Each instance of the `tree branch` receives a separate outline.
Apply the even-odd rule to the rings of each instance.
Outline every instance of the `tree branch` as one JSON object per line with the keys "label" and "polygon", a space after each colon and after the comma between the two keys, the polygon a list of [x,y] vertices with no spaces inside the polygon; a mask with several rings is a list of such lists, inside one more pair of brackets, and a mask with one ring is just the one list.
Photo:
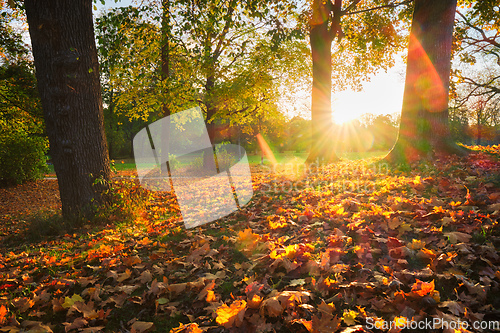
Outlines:
{"label": "tree branch", "polygon": [[415,0],[408,0],[399,3],[395,3],[371,8],[352,12],[344,12],[343,15],[353,15],[366,12],[371,11],[388,8],[394,8],[399,6],[408,4],[413,2]]}

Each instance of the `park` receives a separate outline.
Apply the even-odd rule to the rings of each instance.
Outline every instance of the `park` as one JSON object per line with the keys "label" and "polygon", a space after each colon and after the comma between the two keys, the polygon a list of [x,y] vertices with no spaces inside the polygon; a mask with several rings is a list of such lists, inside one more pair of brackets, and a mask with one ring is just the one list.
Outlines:
{"label": "park", "polygon": [[[367,332],[500,332],[500,7],[495,0],[143,0],[102,1],[82,0],[0,0],[0,332],[207,332],[341,333]],[[400,71],[400,86],[376,83],[379,76]],[[377,94],[386,99],[387,106],[375,98]],[[362,94],[369,87],[375,94]]]}

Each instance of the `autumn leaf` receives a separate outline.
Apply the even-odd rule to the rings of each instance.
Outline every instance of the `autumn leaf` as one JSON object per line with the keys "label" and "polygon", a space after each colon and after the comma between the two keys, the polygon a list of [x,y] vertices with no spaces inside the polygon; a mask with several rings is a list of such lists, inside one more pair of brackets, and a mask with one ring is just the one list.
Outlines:
{"label": "autumn leaf", "polygon": [[399,329],[406,327],[408,323],[408,319],[406,317],[402,316],[398,316],[393,319],[394,325],[397,328],[401,328]]}
{"label": "autumn leaf", "polygon": [[429,283],[421,281],[417,279],[416,278],[416,282],[413,285],[411,291],[416,294],[423,297],[424,296],[430,294],[432,295],[434,291],[435,286],[434,284],[434,280],[433,280]]}
{"label": "autumn leaf", "polygon": [[262,302],[262,297],[256,294],[254,294],[251,299],[248,299],[248,307],[252,309],[256,309],[260,307],[260,305]]}
{"label": "autumn leaf", "polygon": [[421,241],[422,240],[413,239],[412,242],[407,245],[407,247],[413,250],[419,250],[425,247],[425,242]]}
{"label": "autumn leaf", "polygon": [[355,325],[355,320],[358,314],[359,313],[353,310],[344,310],[344,312],[342,318],[345,324],[350,326]]}
{"label": "autumn leaf", "polygon": [[280,302],[276,297],[272,297],[272,298],[265,299],[262,303],[260,310],[263,315],[266,314],[272,317],[275,317],[280,316],[284,309]]}
{"label": "autumn leaf", "polygon": [[446,233],[443,233],[448,239],[451,244],[456,244],[459,242],[468,242],[472,236],[472,235],[460,232],[450,232]]}
{"label": "autumn leaf", "polygon": [[132,324],[131,329],[131,333],[140,333],[147,332],[153,328],[154,324],[155,323],[150,322],[136,321]]}
{"label": "autumn leaf", "polygon": [[403,222],[399,217],[395,217],[390,220],[389,220],[388,224],[389,228],[393,230],[398,228]]}
{"label": "autumn leaf", "polygon": [[169,332],[172,333],[201,333],[203,332],[196,323],[184,324],[180,323],[179,327],[174,328]]}
{"label": "autumn leaf", "polygon": [[246,306],[247,305],[246,301],[239,301],[239,300],[232,303],[229,307],[225,304],[218,308],[216,312],[217,315],[216,322],[220,325],[224,326],[225,328],[238,327],[242,324],[245,312]]}
{"label": "autumn leaf", "polygon": [[144,270],[139,277],[140,282],[144,284],[152,281],[152,275],[150,271],[148,270]]}
{"label": "autumn leaf", "polygon": [[118,282],[122,282],[130,278],[132,274],[132,271],[128,269],[126,269],[126,271],[118,276],[117,281]]}
{"label": "autumn leaf", "polygon": [[329,333],[337,331],[341,324],[341,320],[336,316],[334,317],[333,315],[324,313],[320,318],[315,314],[312,318],[312,330],[309,332],[318,333]]}
{"label": "autumn leaf", "polygon": [[253,234],[252,229],[248,228],[243,231],[238,232],[238,236],[236,239],[236,243],[237,247],[241,250],[250,251],[250,252],[257,248],[260,237],[258,234]]}
{"label": "autumn leaf", "polygon": [[319,310],[324,313],[328,314],[332,314],[336,309],[335,305],[332,303],[326,304],[326,303],[323,299],[321,303],[318,307]]}
{"label": "autumn leaf", "polygon": [[74,294],[71,298],[69,297],[65,297],[65,300],[63,304],[62,305],[63,308],[68,308],[72,307],[75,303],[76,302],[84,302],[83,298],[79,295],[78,294]]}
{"label": "autumn leaf", "polygon": [[87,325],[89,323],[83,318],[77,318],[71,323],[63,323],[63,324],[65,327],[65,331],[67,332],[73,329],[78,329],[83,327]]}
{"label": "autumn leaf", "polygon": [[7,318],[6,319],[8,312],[7,308],[3,305],[1,305],[0,308],[0,324],[4,324],[6,322]]}

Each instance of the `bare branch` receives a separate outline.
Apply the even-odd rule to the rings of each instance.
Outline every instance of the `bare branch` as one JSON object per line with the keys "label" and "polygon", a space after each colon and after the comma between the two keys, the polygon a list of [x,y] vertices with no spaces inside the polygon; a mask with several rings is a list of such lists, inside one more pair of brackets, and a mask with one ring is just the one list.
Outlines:
{"label": "bare branch", "polygon": [[382,9],[389,8],[394,8],[399,6],[406,5],[413,2],[415,0],[408,0],[398,3],[394,3],[371,8],[352,12],[348,12],[346,11],[341,14],[344,15],[353,15],[366,12]]}

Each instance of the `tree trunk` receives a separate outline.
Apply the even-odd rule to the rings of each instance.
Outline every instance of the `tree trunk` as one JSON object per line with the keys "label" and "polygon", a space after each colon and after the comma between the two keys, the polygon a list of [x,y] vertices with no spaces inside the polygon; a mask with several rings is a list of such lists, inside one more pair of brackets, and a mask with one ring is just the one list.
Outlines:
{"label": "tree trunk", "polygon": [[215,121],[214,117],[217,111],[213,97],[215,85],[215,69],[212,67],[206,80],[205,88],[206,94],[205,98],[206,112],[206,118],[205,123],[210,141],[212,145],[212,154],[208,148],[204,152],[204,158],[203,162],[204,166],[207,170],[215,170],[217,166],[215,159],[215,146],[214,146],[217,133],[216,132]]}
{"label": "tree trunk", "polygon": [[104,129],[101,91],[99,77],[99,67],[93,29],[92,8],[92,0],[54,0],[50,1],[26,0],[25,5],[34,58],[39,91],[41,99],[53,162],[59,185],[63,216],[68,219],[92,217],[96,207],[107,202],[106,192],[109,188],[110,168],[107,144]]}
{"label": "tree trunk", "polygon": [[408,52],[407,68],[400,127],[397,142],[386,159],[392,162],[401,163],[415,162],[421,158],[431,158],[434,153],[460,153],[459,147],[450,140],[448,111],[449,80],[451,64],[451,51],[455,12],[457,4],[457,0],[415,0]]}
{"label": "tree trunk", "polygon": [[[170,56],[169,52],[170,26],[170,5],[169,0],[162,0],[162,12],[161,31],[162,35],[161,54],[161,75],[163,83],[164,95],[164,99],[167,92],[166,90],[167,82],[170,74]],[[168,103],[164,100],[162,104],[162,109],[163,117],[170,116],[171,112],[169,108]]]}
{"label": "tree trunk", "polygon": [[[332,32],[329,28],[329,23],[330,11],[332,10],[330,1],[325,3],[320,0],[314,0],[313,5],[313,11],[311,23],[310,40],[312,56],[313,79],[311,111],[312,123],[312,141],[311,150],[307,159],[306,163],[323,162],[331,162],[338,159],[333,148],[332,136],[331,132],[333,128],[331,104],[331,92],[332,88],[331,79],[331,56]],[[339,23],[340,6],[341,2],[337,0],[335,3],[339,10],[334,16]]]}
{"label": "tree trunk", "polygon": [[481,145],[481,129],[482,131],[481,124],[481,109],[479,109],[477,115],[477,145]]}
{"label": "tree trunk", "polygon": [[[163,0],[162,5],[161,37],[161,67],[162,89],[163,94],[162,109],[162,117],[167,117],[171,115],[171,111],[166,100],[167,93],[168,81],[170,74],[170,50],[169,46],[170,34],[170,5],[169,0]],[[161,175],[171,177],[170,166],[168,162],[161,164],[160,169]],[[170,141],[169,130],[163,133],[164,137],[162,137],[163,140]],[[168,118],[168,124],[170,124],[170,118]],[[169,145],[164,146],[168,149]],[[169,156],[169,151],[166,155]]]}

